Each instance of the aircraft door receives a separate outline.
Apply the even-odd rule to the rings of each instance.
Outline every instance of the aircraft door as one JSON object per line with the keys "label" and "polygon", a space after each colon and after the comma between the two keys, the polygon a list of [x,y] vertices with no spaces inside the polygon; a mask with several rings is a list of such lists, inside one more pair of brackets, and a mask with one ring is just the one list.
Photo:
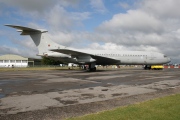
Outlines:
{"label": "aircraft door", "polygon": [[150,55],[151,53],[151,56],[150,60],[154,60],[155,58],[154,52],[153,54],[151,51]]}
{"label": "aircraft door", "polygon": [[155,58],[154,57],[154,55],[151,51],[150,55],[151,53],[151,59]]}

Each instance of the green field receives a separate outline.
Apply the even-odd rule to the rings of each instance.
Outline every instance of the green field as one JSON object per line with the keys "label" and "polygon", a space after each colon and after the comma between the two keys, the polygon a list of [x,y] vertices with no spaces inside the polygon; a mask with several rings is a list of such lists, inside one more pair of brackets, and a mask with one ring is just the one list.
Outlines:
{"label": "green field", "polygon": [[114,110],[105,111],[94,114],[91,114],[80,117],[74,118],[70,118],[67,120],[180,120],[180,94],[175,94],[177,95],[173,95],[165,97],[152,100],[127,106],[114,109]]}

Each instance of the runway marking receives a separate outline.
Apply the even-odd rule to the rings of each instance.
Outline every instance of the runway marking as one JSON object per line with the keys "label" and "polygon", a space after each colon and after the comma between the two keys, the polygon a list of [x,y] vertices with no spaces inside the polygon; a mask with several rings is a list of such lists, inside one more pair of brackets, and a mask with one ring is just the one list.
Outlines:
{"label": "runway marking", "polygon": [[110,79],[115,78],[124,77],[131,76],[131,74],[127,75],[120,75],[106,76],[98,76],[94,77],[96,76],[92,77],[86,78],[90,80],[104,79]]}
{"label": "runway marking", "polygon": [[86,80],[79,79],[73,78],[66,78],[63,77],[59,78],[55,78],[49,79],[45,81],[42,81],[42,83],[59,83],[64,82],[62,83],[67,82],[71,82],[76,83],[74,82],[83,83],[98,83],[100,82]]}
{"label": "runway marking", "polygon": [[161,76],[153,77],[155,76],[151,76],[141,79],[137,79],[140,80],[146,80],[155,79],[153,80],[160,79],[170,78],[174,76]]}

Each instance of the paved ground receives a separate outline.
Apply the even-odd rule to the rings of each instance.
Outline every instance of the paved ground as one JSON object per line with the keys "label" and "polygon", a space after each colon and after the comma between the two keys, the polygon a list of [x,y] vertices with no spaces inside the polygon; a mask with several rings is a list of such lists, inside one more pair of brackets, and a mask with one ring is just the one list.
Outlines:
{"label": "paved ground", "polygon": [[146,70],[136,69],[121,69],[119,70],[99,70],[96,72],[87,72],[79,70],[61,70],[39,71],[16,71],[0,72],[0,119],[60,119],[68,117],[76,116],[99,111],[100,110],[111,109],[115,107],[130,104],[137,102],[167,95],[176,93],[180,93],[180,69],[165,69],[161,71]]}

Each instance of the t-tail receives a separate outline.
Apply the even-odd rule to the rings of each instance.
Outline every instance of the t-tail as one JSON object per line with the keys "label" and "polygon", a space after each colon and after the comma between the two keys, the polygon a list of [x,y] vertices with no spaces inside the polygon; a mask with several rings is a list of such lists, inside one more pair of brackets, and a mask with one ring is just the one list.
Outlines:
{"label": "t-tail", "polygon": [[54,42],[48,37],[47,32],[48,32],[47,30],[39,29],[35,29],[27,27],[15,25],[4,25],[10,27],[17,29],[19,29],[16,31],[21,32],[21,35],[30,35],[30,36],[34,42],[35,44],[38,48],[39,54],[37,54],[42,56],[49,52],[49,49],[61,49],[66,47],[61,45],[60,45]]}

